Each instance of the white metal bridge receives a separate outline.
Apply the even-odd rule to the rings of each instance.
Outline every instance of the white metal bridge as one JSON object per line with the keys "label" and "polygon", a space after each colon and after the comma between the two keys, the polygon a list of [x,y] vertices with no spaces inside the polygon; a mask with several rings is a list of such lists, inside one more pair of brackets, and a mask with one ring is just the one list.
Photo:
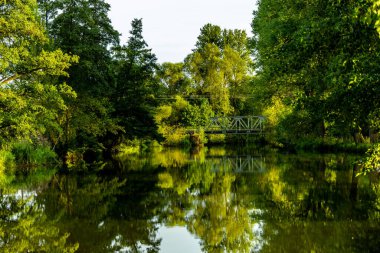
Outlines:
{"label": "white metal bridge", "polygon": [[210,134],[263,134],[264,128],[264,121],[265,121],[263,116],[231,116],[229,117],[215,117],[210,119],[210,124],[206,125],[204,129],[205,133]]}

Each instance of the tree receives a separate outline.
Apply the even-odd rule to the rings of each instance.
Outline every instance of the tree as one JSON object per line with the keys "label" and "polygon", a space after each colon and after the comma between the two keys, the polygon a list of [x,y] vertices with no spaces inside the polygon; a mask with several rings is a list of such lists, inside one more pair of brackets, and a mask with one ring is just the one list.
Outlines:
{"label": "tree", "polygon": [[192,90],[190,77],[186,76],[184,63],[174,63],[166,62],[161,64],[158,72],[158,77],[164,87],[164,94],[168,96],[181,95],[189,95]]}
{"label": "tree", "polygon": [[53,18],[58,14],[57,9],[58,2],[54,0],[37,0],[38,5],[41,17],[45,26],[46,30],[49,31],[51,24]]}
{"label": "tree", "polygon": [[0,250],[5,253],[28,252],[28,251],[35,252],[39,251],[44,252],[71,253],[76,252],[79,246],[77,243],[73,244],[69,244],[67,239],[70,235],[66,233],[64,235],[57,226],[57,221],[48,219],[44,212],[44,208],[37,204],[34,199],[30,200],[19,199],[12,195],[4,196],[1,193],[0,210],[2,214],[2,218],[0,221],[0,239],[2,243],[0,245]]}
{"label": "tree", "polygon": [[8,1],[2,0],[0,10],[0,116],[0,143],[9,142],[13,139],[27,139],[40,137],[45,132],[49,130],[58,134],[61,128],[57,119],[66,108],[64,97],[75,97],[75,94],[67,84],[57,85],[51,79],[55,76],[67,76],[67,69],[74,63],[78,61],[78,57],[63,53],[61,50],[50,50],[49,41],[41,24],[39,18],[36,14],[37,4],[35,0],[19,1]]}
{"label": "tree", "polygon": [[104,96],[109,94],[114,84],[111,53],[109,47],[118,45],[119,41],[119,34],[112,26],[111,21],[108,16],[110,5],[102,0],[94,0],[90,1],[80,0],[78,1],[68,0],[57,1],[57,12],[59,13],[52,22],[51,29],[51,34],[54,39],[56,46],[66,52],[75,54],[80,57],[79,63],[71,67],[69,71],[70,77],[66,80],[80,95],[87,94],[94,96]]}
{"label": "tree", "polygon": [[116,115],[121,118],[121,122],[126,131],[127,137],[137,136],[142,137],[150,135],[155,131],[153,118],[151,115],[152,108],[155,104],[154,99],[156,93],[159,88],[155,74],[158,67],[156,63],[157,59],[145,41],[142,34],[142,19],[134,19],[132,22],[132,27],[127,45],[117,48],[116,58],[118,62],[116,91],[114,95],[115,100]]}
{"label": "tree", "polygon": [[192,77],[196,91],[199,94],[208,97],[216,115],[227,115],[233,113],[239,113],[239,109],[242,110],[244,106],[238,104],[240,98],[248,94],[242,94],[239,98],[240,92],[246,92],[245,88],[248,84],[251,62],[248,46],[248,39],[246,33],[240,30],[223,30],[218,26],[207,24],[202,28],[193,53],[188,56],[185,61],[188,73]]}
{"label": "tree", "polygon": [[112,104],[109,100],[109,96],[114,92],[115,86],[115,81],[114,66],[110,48],[112,46],[117,46],[119,42],[119,33],[114,29],[108,16],[110,5],[103,0],[81,1],[66,0],[62,1],[53,1],[52,3],[55,8],[52,12],[57,14],[52,18],[50,29],[50,35],[54,40],[55,46],[61,48],[64,52],[73,53],[80,57],[78,64],[73,65],[68,71],[70,76],[64,79],[68,84],[74,88],[78,95],[78,99],[68,101],[69,106],[61,119],[64,126],[64,134],[65,138],[62,142],[64,143],[66,148],[72,145],[79,145],[90,144],[90,146],[97,145],[101,137],[109,133],[115,133],[120,130],[115,119],[111,117],[113,110]]}
{"label": "tree", "polygon": [[[378,79],[376,74],[377,68],[374,64],[378,59],[377,49],[380,41],[375,36],[375,29],[368,26],[361,21],[364,11],[369,6],[369,1],[308,1],[291,1],[263,0],[259,2],[259,10],[255,12],[252,25],[254,33],[254,49],[259,79],[257,83],[261,89],[261,94],[257,97],[270,102],[263,106],[265,110],[274,106],[276,101],[281,101],[280,105],[288,108],[288,114],[280,120],[279,126],[282,132],[294,137],[310,135],[324,137],[330,134],[334,136],[349,136],[368,128],[368,113],[378,107],[377,87]],[[373,91],[364,96],[367,90]]]}

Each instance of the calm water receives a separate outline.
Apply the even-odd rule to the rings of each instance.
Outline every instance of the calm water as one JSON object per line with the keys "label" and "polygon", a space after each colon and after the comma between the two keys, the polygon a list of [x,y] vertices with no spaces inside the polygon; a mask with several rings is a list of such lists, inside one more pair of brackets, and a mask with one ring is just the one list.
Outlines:
{"label": "calm water", "polygon": [[156,151],[146,155],[124,157],[95,166],[96,172],[78,172],[67,175],[51,172],[37,172],[32,175],[15,177],[12,182],[2,182],[0,193],[0,252],[70,252],[77,248],[77,252],[171,252],[175,253],[194,252],[380,252],[380,181],[377,176],[355,177],[354,157],[346,155],[289,155],[273,153],[264,153],[257,150],[228,150],[221,148],[210,148],[191,152],[176,149]]}

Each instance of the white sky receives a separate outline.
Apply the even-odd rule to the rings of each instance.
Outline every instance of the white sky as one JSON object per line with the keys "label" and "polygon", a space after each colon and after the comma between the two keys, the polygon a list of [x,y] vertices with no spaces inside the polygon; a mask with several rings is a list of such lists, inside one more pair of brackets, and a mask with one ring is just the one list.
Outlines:
{"label": "white sky", "polygon": [[194,47],[201,28],[208,23],[218,25],[222,28],[235,29],[244,29],[251,36],[251,29],[250,24],[253,17],[252,13],[255,7],[256,0],[106,0],[111,6],[111,10],[109,14],[115,29],[122,33],[121,43],[125,44],[129,36],[129,32],[131,28],[131,21],[135,18],[143,18],[143,35],[145,40],[156,55],[159,63],[166,62],[180,62],[189,54]]}

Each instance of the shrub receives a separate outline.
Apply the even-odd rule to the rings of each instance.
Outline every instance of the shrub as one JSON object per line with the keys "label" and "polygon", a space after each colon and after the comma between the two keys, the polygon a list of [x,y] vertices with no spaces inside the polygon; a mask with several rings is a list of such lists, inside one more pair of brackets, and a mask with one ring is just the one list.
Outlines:
{"label": "shrub", "polygon": [[186,145],[184,146],[190,145],[189,137],[187,133],[185,128],[173,126],[166,125],[162,125],[158,127],[158,132],[165,138],[164,145],[171,146],[182,145]]}
{"label": "shrub", "polygon": [[114,147],[113,149],[116,156],[124,156],[128,155],[135,154],[139,153],[141,148],[140,141],[136,139],[132,140],[128,140],[124,143],[122,143]]}
{"label": "shrub", "polygon": [[366,175],[365,174],[376,171],[379,172],[380,172],[380,144],[377,144],[373,146],[375,147],[369,149],[366,154],[366,158],[362,160],[361,159],[358,163],[361,167],[361,172],[358,173],[358,175],[362,174]]}
{"label": "shrub", "polygon": [[0,151],[0,186],[3,186],[7,184],[11,181],[12,181],[12,173],[14,170],[15,166],[15,162],[13,154],[10,151],[3,149],[1,150]]}
{"label": "shrub", "polygon": [[225,137],[227,137],[223,134],[209,134],[208,137],[208,143],[211,144],[221,144],[225,143]]}
{"label": "shrub", "polygon": [[47,146],[37,145],[27,142],[20,142],[13,144],[11,149],[17,163],[20,164],[27,164],[31,166],[36,166],[43,165],[56,162],[56,157],[57,157],[56,153]]}
{"label": "shrub", "polygon": [[67,166],[69,169],[74,168],[85,168],[85,162],[83,158],[83,156],[84,150],[80,149],[76,149],[78,150],[70,150],[66,153],[65,162]]}

